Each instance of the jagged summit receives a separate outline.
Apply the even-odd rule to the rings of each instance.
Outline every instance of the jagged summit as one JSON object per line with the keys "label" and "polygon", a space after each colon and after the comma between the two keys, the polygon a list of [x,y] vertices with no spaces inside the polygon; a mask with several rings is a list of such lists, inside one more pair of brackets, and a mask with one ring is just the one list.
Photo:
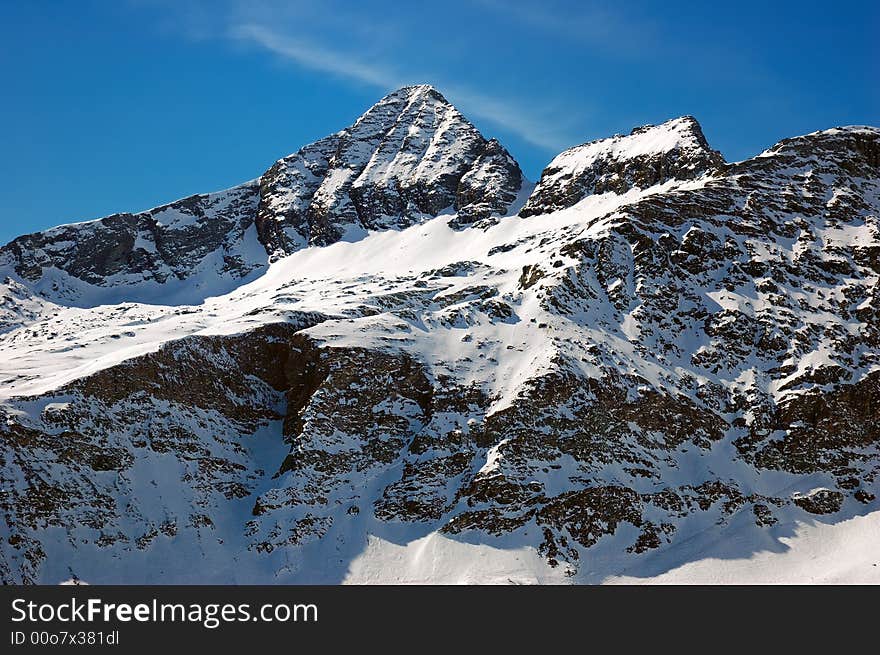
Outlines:
{"label": "jagged summit", "polygon": [[[431,85],[408,86],[388,94],[345,129],[279,161],[261,178],[261,203],[256,223],[261,238],[270,254],[285,254],[306,244],[325,245],[342,239],[350,240],[369,230],[406,227],[449,209],[457,212],[460,223],[468,223],[495,213],[504,213],[510,206],[524,182],[518,163],[496,142],[489,143],[472,124]],[[459,183],[465,178],[483,181],[478,198],[467,192],[459,194]]]}
{"label": "jagged summit", "polygon": [[401,99],[407,101],[417,101],[420,99],[431,99],[451,106],[451,104],[436,87],[430,84],[414,84],[404,86],[388,93],[373,106],[374,108],[385,103],[389,103]]}
{"label": "jagged summit", "polygon": [[821,161],[831,165],[847,160],[852,171],[856,173],[855,167],[861,167],[864,174],[870,177],[870,170],[880,169],[880,148],[877,141],[880,136],[880,128],[862,125],[851,125],[831,128],[784,139],[766,150],[754,159],[771,157],[778,161]]}
{"label": "jagged summit", "polygon": [[588,195],[609,192],[622,193],[633,187],[645,188],[672,179],[693,179],[724,163],[723,156],[709,146],[697,121],[691,116],[682,116],[657,125],[648,125],[635,128],[628,134],[593,141],[568,149],[556,157],[544,170],[536,188],[521,212],[522,216],[546,213],[572,206]]}

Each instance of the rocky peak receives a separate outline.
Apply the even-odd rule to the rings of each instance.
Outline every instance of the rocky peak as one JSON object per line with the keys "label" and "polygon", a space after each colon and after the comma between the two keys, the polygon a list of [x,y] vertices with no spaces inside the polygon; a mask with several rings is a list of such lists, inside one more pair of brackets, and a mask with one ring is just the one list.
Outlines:
{"label": "rocky peak", "polygon": [[407,86],[385,96],[349,127],[313,143],[278,161],[257,180],[217,193],[193,196],[137,214],[124,213],[20,237],[0,250],[0,275],[12,275],[48,297],[78,303],[168,299],[171,285],[180,301],[199,302],[212,293],[224,292],[266,267],[267,259],[280,257],[310,245],[327,245],[342,239],[354,240],[372,230],[401,229],[449,211],[456,214],[454,225],[460,227],[491,215],[509,212],[525,180],[517,163],[496,140],[488,140],[432,86]]}
{"label": "rocky peak", "polygon": [[754,169],[771,167],[786,168],[793,166],[815,169],[817,173],[824,172],[842,173],[868,179],[876,179],[880,165],[880,128],[868,126],[842,126],[784,139],[754,158],[734,165],[734,170],[738,172],[746,168]]}
{"label": "rocky peak", "polygon": [[540,180],[520,215],[525,216],[547,213],[572,206],[588,195],[612,192],[620,194],[634,187],[645,188],[673,179],[686,180],[695,178],[725,163],[720,153],[710,148],[697,121],[692,116],[683,116],[658,125],[647,125],[633,129],[628,136],[619,135],[586,143],[567,150],[556,157],[544,170]]}
{"label": "rocky peak", "polygon": [[305,244],[324,245],[360,235],[367,230],[403,228],[435,216],[448,209],[457,211],[461,222],[467,223],[491,214],[506,212],[523,184],[523,176],[517,163],[497,141],[487,141],[479,131],[431,85],[421,85],[401,88],[380,100],[351,126],[276,163],[261,179],[261,201],[257,221],[260,237],[270,254],[285,254]]}

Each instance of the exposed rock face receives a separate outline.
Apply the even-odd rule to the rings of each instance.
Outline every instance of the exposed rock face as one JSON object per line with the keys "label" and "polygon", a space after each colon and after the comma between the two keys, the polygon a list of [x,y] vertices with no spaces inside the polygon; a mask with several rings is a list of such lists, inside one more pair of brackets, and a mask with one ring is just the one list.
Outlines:
{"label": "exposed rock face", "polygon": [[[369,119],[281,161],[260,182],[258,219],[265,242],[291,253],[255,282],[195,306],[117,304],[83,310],[50,303],[13,280],[5,285],[0,312],[0,509],[4,513],[0,573],[6,582],[55,582],[74,576],[93,582],[340,582],[359,558],[410,546],[423,538],[537,551],[546,570],[576,581],[599,581],[622,570],[638,572],[654,553],[685,552],[709,536],[735,530],[729,554],[746,558],[804,520],[833,523],[879,507],[880,465],[880,128],[838,128],[785,140],[749,161],[723,164],[688,117],[566,152],[548,169],[526,205],[541,215],[484,220],[513,201],[518,167],[497,144],[459,134],[447,143],[441,135],[462,127],[432,90],[419,87],[388,96]],[[341,238],[355,228],[403,227],[408,220],[423,226],[346,246],[344,262],[314,244]],[[432,149],[432,189],[419,185],[420,165],[410,155]],[[425,218],[452,204],[460,226],[475,221],[482,229],[450,231],[445,217]],[[421,145],[376,127],[400,119],[410,137],[436,129]],[[409,173],[386,185],[380,160]],[[391,553],[381,568],[391,577],[399,560]]]}
{"label": "exposed rock face", "polygon": [[519,165],[497,140],[491,139],[486,145],[470,170],[460,179],[457,190],[455,205],[457,216],[455,220],[460,224],[466,224],[495,215],[504,215],[513,205],[524,182]]}
{"label": "exposed rock face", "polygon": [[[138,552],[148,549],[156,539],[169,539],[186,530],[213,530],[222,519],[220,502],[248,496],[267,472],[258,469],[242,444],[242,438],[283,417],[287,339],[296,328],[293,324],[265,328],[234,339],[211,338],[185,339],[170,344],[154,354],[127,362],[62,388],[50,398],[61,402],[47,403],[33,416],[38,422],[21,423],[3,410],[0,419],[4,449],[2,483],[17,490],[1,497],[0,504],[8,530],[0,564],[4,580],[37,581],[39,568],[47,558],[44,545],[30,536],[54,528],[68,530],[68,539],[81,538],[103,549],[118,545],[122,550]],[[173,470],[163,470],[168,462]]]}
{"label": "exposed rock face", "polygon": [[84,287],[130,287],[152,282],[157,288],[169,282],[178,282],[201,276],[230,280],[227,289],[231,289],[251,273],[265,267],[265,254],[260,252],[253,223],[259,198],[257,184],[250,183],[221,192],[194,196],[138,214],[116,214],[94,221],[65,225],[45,231],[19,237],[0,249],[0,271],[18,276],[22,281],[52,298],[64,301],[80,297]]}
{"label": "exposed rock face", "polygon": [[505,213],[512,204],[524,182],[519,165],[496,140],[487,141],[437,90],[429,86],[407,87],[385,97],[348,128],[276,163],[261,179],[262,197],[257,223],[262,239],[270,253],[288,253],[306,243],[324,245],[370,230],[405,228],[454,207],[462,224],[491,215]]}
{"label": "exposed rock face", "polygon": [[297,152],[276,162],[260,179],[260,200],[256,221],[261,243],[266,244],[268,252],[282,254],[292,252],[307,245],[311,231],[310,219],[307,215],[312,199],[329,171],[330,162],[339,141],[335,135],[306,146]]}
{"label": "exposed rock face", "polygon": [[566,150],[555,158],[545,169],[537,186],[521,212],[522,217],[551,212],[570,207],[589,195],[611,192],[620,194],[634,187],[644,189],[669,180],[687,180],[696,178],[722,165],[724,161],[720,153],[710,148],[697,121],[693,117],[686,116],[655,126],[636,127],[628,136],[616,136],[591,142]]}

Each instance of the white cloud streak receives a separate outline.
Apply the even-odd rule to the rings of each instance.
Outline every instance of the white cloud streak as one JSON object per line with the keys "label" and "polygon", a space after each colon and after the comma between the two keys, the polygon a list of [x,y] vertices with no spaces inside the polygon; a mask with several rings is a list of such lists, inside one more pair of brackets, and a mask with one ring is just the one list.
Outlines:
{"label": "white cloud streak", "polygon": [[365,84],[387,91],[412,83],[430,83],[437,87],[465,113],[484,120],[510,132],[532,145],[554,153],[578,142],[559,127],[559,116],[539,115],[525,110],[514,102],[498,100],[459,84],[445,84],[429,75],[400,72],[385,64],[366,63],[360,56],[325,47],[290,34],[283,34],[260,24],[248,23],[230,28],[227,36],[238,41],[251,43],[283,59],[310,70],[332,74],[358,83]]}
{"label": "white cloud streak", "polygon": [[358,61],[351,56],[322,47],[291,36],[283,36],[263,26],[255,24],[246,24],[231,28],[229,33],[232,38],[253,43],[284,59],[292,61],[303,67],[316,71],[329,73],[374,86],[386,88],[404,86],[403,79],[388,70]]}

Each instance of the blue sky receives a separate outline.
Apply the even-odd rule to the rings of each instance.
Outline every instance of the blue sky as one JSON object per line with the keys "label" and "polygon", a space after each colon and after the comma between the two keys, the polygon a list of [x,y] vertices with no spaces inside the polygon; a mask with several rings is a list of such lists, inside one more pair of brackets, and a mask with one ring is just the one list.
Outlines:
{"label": "blue sky", "polygon": [[144,0],[56,2],[0,0],[0,243],[22,233],[120,211],[136,211],[194,193],[221,189],[258,176],[276,159],[345,126],[388,91],[408,83],[433,83],[488,136],[498,136],[534,180],[553,155],[566,147],[684,114],[696,115],[712,145],[732,161],[750,156],[785,137],[843,124],[880,124],[880,2],[605,2],[469,0],[432,3],[246,0]]}

